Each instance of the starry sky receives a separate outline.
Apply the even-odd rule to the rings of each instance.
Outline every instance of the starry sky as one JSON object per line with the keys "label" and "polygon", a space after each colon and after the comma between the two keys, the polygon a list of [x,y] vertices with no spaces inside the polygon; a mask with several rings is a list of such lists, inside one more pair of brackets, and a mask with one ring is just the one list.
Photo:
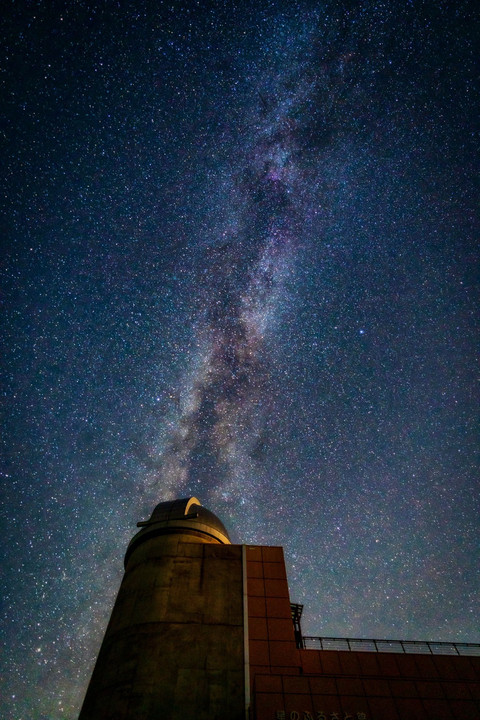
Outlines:
{"label": "starry sky", "polygon": [[193,494],[224,520],[234,542],[284,545],[292,600],[304,604],[304,634],[480,642],[478,604],[478,384],[475,354],[478,344],[478,144],[479,86],[475,59],[480,37],[474,5],[460,0],[330,2],[239,0],[110,3],[33,1],[9,3],[2,25],[3,141],[3,377],[2,528],[5,556],[2,573],[2,717],[6,720],[73,720],[77,715],[123,571],[123,554],[138,521],[147,518],[157,502]]}

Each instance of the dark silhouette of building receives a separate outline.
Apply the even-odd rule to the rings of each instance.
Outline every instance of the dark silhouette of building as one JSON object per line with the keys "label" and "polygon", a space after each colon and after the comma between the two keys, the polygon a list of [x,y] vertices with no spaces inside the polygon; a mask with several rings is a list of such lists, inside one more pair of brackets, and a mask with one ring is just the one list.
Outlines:
{"label": "dark silhouette of building", "polygon": [[300,625],[302,607],[290,602],[282,547],[232,545],[221,521],[195,498],[160,503],[132,540],[126,551],[124,576],[79,718],[84,720],[300,720],[480,720],[480,646],[389,641],[363,641],[340,639],[303,638]]}

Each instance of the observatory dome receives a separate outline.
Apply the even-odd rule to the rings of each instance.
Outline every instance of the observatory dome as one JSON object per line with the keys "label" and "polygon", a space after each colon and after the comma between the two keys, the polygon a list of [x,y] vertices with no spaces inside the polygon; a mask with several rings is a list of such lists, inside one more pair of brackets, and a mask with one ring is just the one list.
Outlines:
{"label": "observatory dome", "polygon": [[155,508],[149,520],[137,523],[141,529],[132,539],[127,549],[125,560],[125,565],[132,552],[138,545],[155,536],[166,534],[179,534],[197,536],[201,543],[203,535],[204,541],[225,544],[231,543],[228,533],[220,519],[214,513],[202,506],[199,500],[194,497],[159,503]]}

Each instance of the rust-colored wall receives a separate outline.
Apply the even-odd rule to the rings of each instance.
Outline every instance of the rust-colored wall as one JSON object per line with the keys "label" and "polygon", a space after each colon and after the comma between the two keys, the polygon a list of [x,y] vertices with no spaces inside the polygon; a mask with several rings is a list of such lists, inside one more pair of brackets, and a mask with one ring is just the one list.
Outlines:
{"label": "rust-colored wall", "polygon": [[248,623],[250,678],[252,686],[257,673],[300,673],[300,652],[296,649],[283,552],[282,547],[272,547],[246,546],[248,598]]}
{"label": "rust-colored wall", "polygon": [[311,720],[343,720],[350,717],[356,720],[480,720],[480,657],[441,656],[302,650],[300,654],[303,672],[299,675],[279,673],[273,667],[268,674],[255,674],[253,695],[256,720]]}
{"label": "rust-colored wall", "polygon": [[252,717],[256,720],[480,720],[480,657],[308,650],[296,650],[282,548],[266,547],[247,547],[248,604],[249,614],[250,679],[252,691]]}

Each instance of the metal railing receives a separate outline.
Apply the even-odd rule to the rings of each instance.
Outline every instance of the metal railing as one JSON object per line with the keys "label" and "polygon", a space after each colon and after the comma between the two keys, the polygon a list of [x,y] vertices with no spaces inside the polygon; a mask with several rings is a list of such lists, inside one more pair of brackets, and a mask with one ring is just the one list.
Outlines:
{"label": "metal railing", "polygon": [[361,639],[326,637],[303,636],[303,647],[307,649],[354,651],[367,652],[397,653],[475,656],[480,656],[480,644],[472,643],[392,640],[386,639]]}

